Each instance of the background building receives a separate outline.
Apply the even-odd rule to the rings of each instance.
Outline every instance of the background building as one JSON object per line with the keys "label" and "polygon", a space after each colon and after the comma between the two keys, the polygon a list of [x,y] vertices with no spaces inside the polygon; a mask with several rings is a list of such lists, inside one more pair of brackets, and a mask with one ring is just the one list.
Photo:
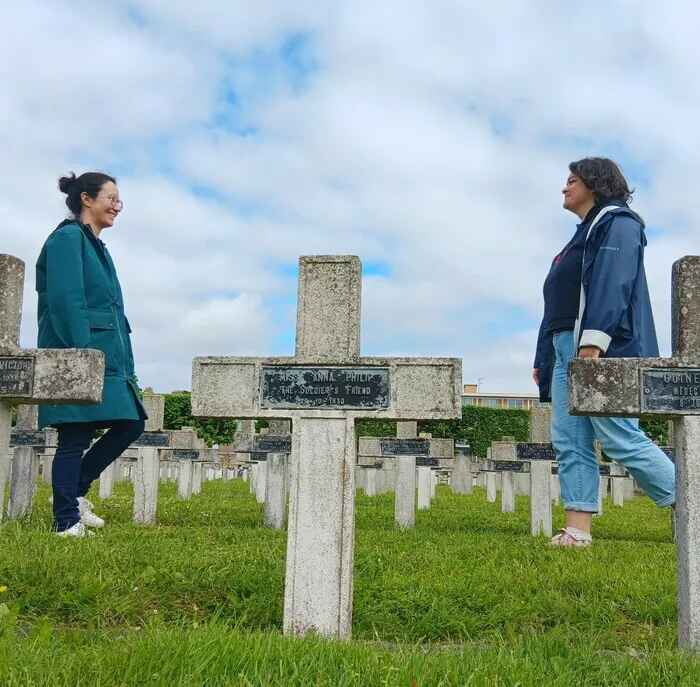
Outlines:
{"label": "background building", "polygon": [[490,392],[480,392],[478,389],[478,384],[465,384],[462,399],[462,405],[474,405],[486,407],[501,408],[513,408],[528,409],[539,405],[539,397],[538,393],[528,394],[494,393]]}

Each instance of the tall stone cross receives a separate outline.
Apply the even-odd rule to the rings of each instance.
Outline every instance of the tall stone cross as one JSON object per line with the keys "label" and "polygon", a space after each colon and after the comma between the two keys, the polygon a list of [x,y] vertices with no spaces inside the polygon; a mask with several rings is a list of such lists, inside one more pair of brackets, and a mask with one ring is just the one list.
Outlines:
{"label": "tall stone cross", "polygon": [[461,410],[461,360],[449,358],[385,358],[360,356],[361,261],[356,256],[306,256],[300,258],[295,356],[274,358],[231,357],[198,357],[193,361],[192,410],[194,416],[292,419],[292,452],[290,460],[290,496],[284,613],[284,633],[302,636],[312,629],[325,636],[349,637],[351,633],[353,588],[355,468],[356,458],[355,421],[360,418],[408,420],[460,418]]}
{"label": "tall stone cross", "polygon": [[700,649],[700,256],[683,257],[674,263],[672,277],[673,342],[671,358],[599,359],[575,359],[569,366],[569,411],[575,415],[664,418],[673,419],[676,463],[678,609],[679,617],[679,646],[696,650]]}
{"label": "tall stone cross", "polygon": [[25,267],[24,262],[12,255],[0,255],[0,463],[7,459],[11,430],[11,410],[13,404],[37,405],[42,404],[96,404],[101,402],[104,371],[104,354],[100,351],[89,349],[21,349],[19,344]]}

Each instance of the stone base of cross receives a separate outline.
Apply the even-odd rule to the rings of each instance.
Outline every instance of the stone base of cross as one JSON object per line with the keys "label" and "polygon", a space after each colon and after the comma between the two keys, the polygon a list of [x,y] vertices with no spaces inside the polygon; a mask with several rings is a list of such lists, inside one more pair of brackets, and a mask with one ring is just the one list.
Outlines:
{"label": "stone base of cross", "polygon": [[284,632],[300,636],[312,630],[326,636],[351,636],[353,582],[355,473],[356,455],[355,423],[357,419],[429,420],[461,417],[461,360],[449,358],[389,358],[360,356],[361,262],[355,256],[316,256],[300,258],[299,291],[295,356],[271,358],[224,357],[198,357],[193,362],[192,415],[210,417],[292,419],[292,452],[290,458],[290,495],[284,614]]}
{"label": "stone base of cross", "polygon": [[672,304],[673,308],[673,353],[671,358],[601,359],[575,359],[569,365],[569,412],[574,415],[613,417],[667,418],[674,421],[674,445],[676,461],[676,493],[678,570],[679,647],[700,650],[700,256],[680,258],[673,266]]}
{"label": "stone base of cross", "polygon": [[[23,261],[11,255],[0,255],[0,474],[7,474],[7,465],[11,434],[11,411],[14,404],[32,405],[49,404],[96,404],[101,402],[104,371],[104,354],[100,351],[89,349],[21,349],[19,343],[25,266]],[[21,449],[18,464],[24,466],[29,452]]]}

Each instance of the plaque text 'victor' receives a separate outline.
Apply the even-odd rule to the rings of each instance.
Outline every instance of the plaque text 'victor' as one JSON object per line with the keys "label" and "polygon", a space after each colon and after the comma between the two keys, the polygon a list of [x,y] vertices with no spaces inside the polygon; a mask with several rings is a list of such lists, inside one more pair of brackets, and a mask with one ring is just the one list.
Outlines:
{"label": "plaque text 'victor'", "polygon": [[7,396],[11,397],[24,396],[31,396],[33,391],[34,369],[34,359],[31,357],[0,357],[0,396]]}
{"label": "plaque text 'victor'", "polygon": [[389,369],[376,368],[321,367],[288,367],[261,367],[261,408],[291,408],[332,407],[344,409],[363,408],[389,408]]}

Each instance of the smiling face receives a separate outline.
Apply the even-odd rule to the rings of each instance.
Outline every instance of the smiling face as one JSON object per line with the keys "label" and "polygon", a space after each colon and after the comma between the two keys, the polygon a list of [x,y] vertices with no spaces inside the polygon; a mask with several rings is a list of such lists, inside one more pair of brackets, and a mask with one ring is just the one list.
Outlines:
{"label": "smiling face", "polygon": [[595,196],[593,191],[587,187],[580,177],[572,173],[567,179],[566,185],[562,191],[564,197],[563,208],[577,215],[582,219],[595,204]]}
{"label": "smiling face", "polygon": [[82,219],[86,224],[90,224],[93,228],[99,231],[107,227],[112,227],[117,216],[122,209],[123,205],[119,197],[119,191],[117,186],[113,182],[109,181],[104,184],[95,198],[90,198],[88,194],[84,192],[82,195],[83,207]]}

